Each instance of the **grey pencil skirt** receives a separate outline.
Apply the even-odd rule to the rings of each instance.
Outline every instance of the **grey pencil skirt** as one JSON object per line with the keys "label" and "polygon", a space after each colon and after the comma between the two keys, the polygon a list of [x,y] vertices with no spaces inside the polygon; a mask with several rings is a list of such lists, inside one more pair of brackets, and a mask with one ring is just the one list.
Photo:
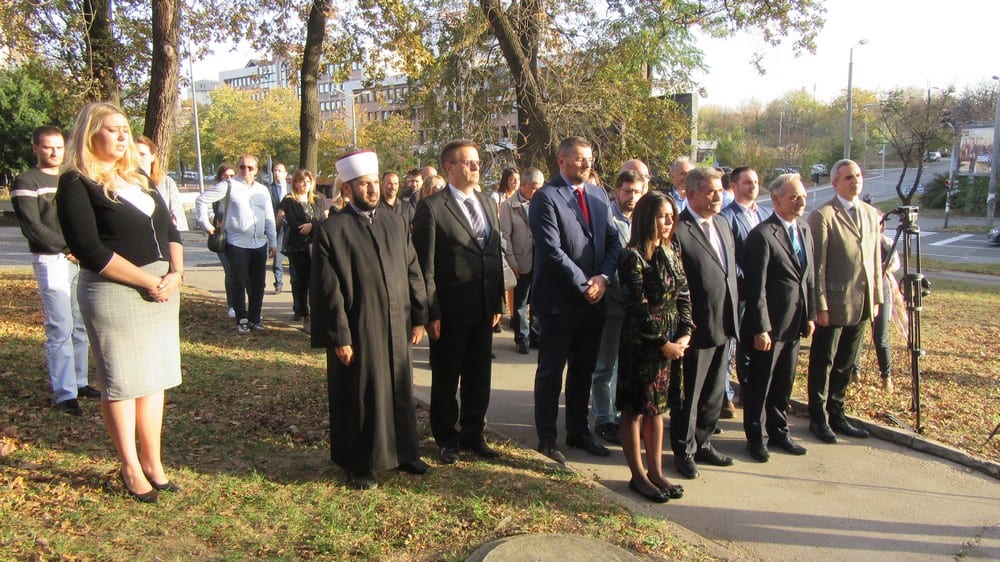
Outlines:
{"label": "grey pencil skirt", "polygon": [[[145,301],[139,289],[108,280],[93,271],[82,270],[78,281],[78,299],[96,364],[97,384],[104,400],[124,400],[137,398],[177,386],[181,383],[179,340],[179,292],[164,303]],[[164,260],[141,267],[149,273],[158,276],[165,275],[170,266]]]}

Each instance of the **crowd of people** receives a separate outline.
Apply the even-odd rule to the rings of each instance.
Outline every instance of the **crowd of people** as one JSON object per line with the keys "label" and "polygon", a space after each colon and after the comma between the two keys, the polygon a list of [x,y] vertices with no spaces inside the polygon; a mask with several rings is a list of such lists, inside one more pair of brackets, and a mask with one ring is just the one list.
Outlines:
{"label": "crowd of people", "polygon": [[[392,468],[420,476],[430,469],[420,456],[412,391],[412,346],[429,337],[431,380],[430,426],[440,464],[455,464],[465,451],[485,460],[502,456],[487,440],[494,333],[508,312],[517,354],[538,350],[534,381],[534,420],[540,453],[566,464],[558,437],[559,397],[565,391],[565,445],[605,458],[613,453],[602,441],[621,446],[630,474],[629,489],[657,504],[683,497],[683,486],[669,482],[662,466],[665,439],[680,477],[697,478],[699,464],[730,466],[735,461],[712,446],[720,417],[730,417],[742,403],[747,450],[754,460],[767,463],[774,449],[801,456],[807,450],[790,436],[786,416],[802,338],[812,338],[808,372],[810,430],[821,442],[836,443],[839,436],[868,437],[844,415],[845,391],[854,374],[865,326],[876,319],[876,342],[882,344],[894,288],[878,212],[860,199],[864,179],[856,162],[842,159],[830,171],[836,195],[803,220],[807,196],[799,174],[782,174],[769,185],[770,209],[759,203],[758,172],[742,166],[728,174],[678,157],[670,168],[670,189],[650,189],[650,171],[641,160],[627,160],[609,187],[596,178],[592,143],[575,135],[559,143],[556,173],[547,180],[539,169],[505,169],[495,190],[481,187],[479,146],[467,139],[446,143],[436,165],[399,174],[380,170],[378,154],[363,150],[340,157],[333,192],[321,193],[313,171],[273,165],[271,185],[257,183],[258,159],[248,153],[219,169],[215,185],[196,198],[196,218],[208,234],[225,234],[219,257],[225,269],[227,303],[238,334],[267,330],[261,314],[270,257],[275,292],[282,292],[287,271],[293,297],[293,317],[310,336],[311,346],[326,350],[332,460],[345,471],[350,488],[376,488],[376,474]],[[184,264],[179,232],[187,227],[171,182],[157,166],[153,141],[133,136],[121,108],[94,102],[78,115],[63,157],[63,134],[52,126],[36,129],[31,143],[39,164],[18,177],[11,199],[32,252],[46,319],[46,351],[54,401],[60,410],[80,415],[78,396],[98,397],[126,491],[140,502],[156,502],[158,492],[180,490],[167,476],[159,456],[165,390],[181,384],[178,315]],[[892,390],[888,353],[879,351],[883,387]],[[96,379],[87,384],[88,342],[96,367]],[[735,369],[739,392],[729,384]]]}

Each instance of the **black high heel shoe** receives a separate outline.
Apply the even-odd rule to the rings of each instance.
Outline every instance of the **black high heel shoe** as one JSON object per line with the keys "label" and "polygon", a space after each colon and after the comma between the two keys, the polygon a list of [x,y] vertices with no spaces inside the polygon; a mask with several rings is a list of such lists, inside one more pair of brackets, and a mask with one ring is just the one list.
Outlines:
{"label": "black high heel shoe", "polygon": [[154,485],[155,488],[145,493],[137,493],[132,491],[127,484],[123,473],[119,472],[119,476],[127,495],[142,503],[157,503],[158,499],[158,492]]}
{"label": "black high heel shoe", "polygon": [[647,472],[647,478],[665,494],[671,499],[679,499],[683,497],[684,493],[684,489],[682,485],[678,484],[668,484],[665,486],[660,486],[651,479]]}
{"label": "black high heel shoe", "polygon": [[648,493],[642,490],[642,489],[636,482],[634,478],[630,480],[629,485],[630,490],[655,503],[664,503],[668,502],[670,498],[668,496],[665,492],[659,489],[654,493]]}
{"label": "black high heel shoe", "polygon": [[160,491],[175,493],[182,491],[176,484],[171,481],[167,481],[167,482],[163,484],[159,484],[152,479],[149,475],[144,473],[145,476],[155,490]]}

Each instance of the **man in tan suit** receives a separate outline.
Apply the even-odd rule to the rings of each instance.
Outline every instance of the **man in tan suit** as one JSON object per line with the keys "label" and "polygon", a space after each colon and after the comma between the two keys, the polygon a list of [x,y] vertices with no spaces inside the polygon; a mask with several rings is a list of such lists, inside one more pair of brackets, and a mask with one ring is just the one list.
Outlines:
{"label": "man in tan suit", "polygon": [[837,443],[835,432],[851,437],[868,438],[868,432],[849,423],[844,414],[844,400],[851,373],[868,321],[875,316],[882,301],[879,212],[859,198],[863,185],[862,171],[855,162],[845,159],[836,163],[831,170],[832,183],[836,193],[834,198],[814,211],[808,220],[814,243],[814,257],[816,300],[816,329],[811,347],[808,370],[810,429],[820,440],[829,443]]}

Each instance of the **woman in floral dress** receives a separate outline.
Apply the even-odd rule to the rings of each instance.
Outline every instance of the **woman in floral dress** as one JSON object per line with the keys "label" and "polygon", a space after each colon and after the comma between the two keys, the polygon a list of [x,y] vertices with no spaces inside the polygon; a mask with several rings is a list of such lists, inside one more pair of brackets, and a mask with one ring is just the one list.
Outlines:
{"label": "woman in floral dress", "polygon": [[[630,242],[621,255],[618,269],[626,313],[622,332],[615,406],[621,411],[620,436],[627,463],[631,471],[630,489],[652,501],[660,503],[683,496],[683,487],[669,483],[662,473],[663,414],[667,408],[667,391],[669,378],[681,374],[671,372],[672,365],[679,366],[693,330],[690,296],[678,251],[672,241],[673,226],[678,218],[678,209],[672,198],[654,190],[642,197],[637,204],[633,216]],[[648,472],[643,468],[641,444],[645,444]]]}

